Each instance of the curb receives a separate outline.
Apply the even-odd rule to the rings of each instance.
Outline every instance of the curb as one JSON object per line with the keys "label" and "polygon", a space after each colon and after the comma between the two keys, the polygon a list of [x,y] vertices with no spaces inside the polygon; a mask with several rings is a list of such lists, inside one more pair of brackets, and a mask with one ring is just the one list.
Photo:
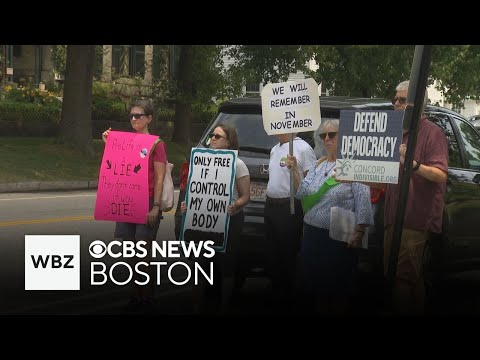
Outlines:
{"label": "curb", "polygon": [[37,181],[33,182],[7,183],[0,184],[0,193],[27,192],[52,191],[59,190],[69,190],[92,189],[96,189],[98,185],[98,181]]}
{"label": "curb", "polygon": [[[0,193],[32,192],[50,191],[73,190],[82,190],[97,189],[98,185],[98,180],[92,181],[39,181],[29,182],[7,183],[0,183]],[[173,180],[174,185],[177,187],[179,186],[179,179],[174,177]]]}

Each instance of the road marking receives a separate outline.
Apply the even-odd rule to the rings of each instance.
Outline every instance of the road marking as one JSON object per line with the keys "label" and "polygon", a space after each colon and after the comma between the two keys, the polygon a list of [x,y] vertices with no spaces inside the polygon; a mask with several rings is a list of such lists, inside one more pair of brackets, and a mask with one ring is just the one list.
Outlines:
{"label": "road marking", "polygon": [[63,198],[68,197],[66,198],[75,197],[85,197],[96,196],[96,194],[83,194],[81,195],[62,195],[52,196],[34,197],[18,198],[4,199],[0,199],[0,201],[4,201],[23,200],[28,200],[47,199]]}
{"label": "road marking", "polygon": [[[56,218],[38,219],[24,220],[10,221],[0,222],[0,228],[3,227],[34,224],[40,224],[49,223],[64,222],[83,221],[87,221],[94,220],[94,217],[90,215],[86,216],[80,216],[72,217]],[[168,212],[163,212],[163,216],[164,215],[175,213],[175,209],[173,209]]]}
{"label": "road marking", "polygon": [[[96,192],[95,194],[87,194],[67,195],[45,196],[30,197],[18,198],[9,198],[1,199],[0,197],[0,201],[5,201],[24,200],[28,200],[47,199],[66,198],[77,197],[87,197],[96,196]],[[177,193],[181,190],[174,190],[175,193]]]}
{"label": "road marking", "polygon": [[93,216],[90,215],[88,216],[66,217],[62,218],[37,219],[12,221],[0,222],[0,227],[4,227],[20,225],[37,224],[44,223],[65,222],[74,221],[78,221],[93,220]]}

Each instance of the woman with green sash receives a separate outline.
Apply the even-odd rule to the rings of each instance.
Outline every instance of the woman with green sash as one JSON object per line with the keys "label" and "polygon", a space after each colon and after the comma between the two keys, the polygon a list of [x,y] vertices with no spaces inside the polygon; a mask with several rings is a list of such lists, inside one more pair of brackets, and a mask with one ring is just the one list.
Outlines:
{"label": "woman with green sash", "polygon": [[[313,311],[329,314],[336,313],[347,313],[349,305],[349,298],[355,290],[355,278],[358,256],[357,249],[361,247],[361,242],[367,225],[373,224],[373,213],[370,200],[370,188],[362,183],[340,183],[336,181],[334,176],[335,172],[339,120],[334,119],[321,122],[319,135],[327,152],[327,156],[318,160],[308,172],[307,176],[302,180],[295,156],[289,156],[286,162],[287,166],[294,168],[294,184],[296,191],[296,198],[301,199],[304,212],[304,227],[302,243],[297,262],[296,285],[303,299],[310,301],[302,304],[303,311],[311,305]],[[355,212],[356,231],[348,243],[334,240],[329,237],[330,221],[330,210],[334,205]]]}

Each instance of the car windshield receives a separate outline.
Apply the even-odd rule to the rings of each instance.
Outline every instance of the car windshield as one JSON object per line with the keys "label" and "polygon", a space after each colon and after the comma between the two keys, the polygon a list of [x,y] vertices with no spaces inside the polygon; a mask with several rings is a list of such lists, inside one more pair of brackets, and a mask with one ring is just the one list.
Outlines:
{"label": "car windshield", "polygon": [[233,127],[236,129],[240,146],[240,150],[251,151],[256,152],[269,153],[271,148],[278,142],[277,138],[274,136],[268,136],[263,127],[263,123],[261,114],[249,113],[231,113],[221,112],[210,126],[208,127],[201,140],[202,144],[207,147],[208,134],[212,132],[214,128],[220,124],[225,124]]}

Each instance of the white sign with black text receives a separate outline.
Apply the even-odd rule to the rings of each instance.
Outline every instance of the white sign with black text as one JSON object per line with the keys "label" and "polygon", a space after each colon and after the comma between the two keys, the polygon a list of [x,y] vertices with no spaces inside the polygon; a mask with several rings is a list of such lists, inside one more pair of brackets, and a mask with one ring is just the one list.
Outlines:
{"label": "white sign with black text", "polygon": [[265,85],[261,94],[263,123],[264,128],[268,135],[314,131],[319,127],[321,120],[318,86],[313,78]]}
{"label": "white sign with black text", "polygon": [[227,241],[229,221],[228,208],[232,200],[238,150],[227,150],[196,148],[192,148],[189,175],[185,199],[187,210],[182,220],[181,240],[190,241],[213,240],[214,244],[213,248],[219,251],[225,251]]}

